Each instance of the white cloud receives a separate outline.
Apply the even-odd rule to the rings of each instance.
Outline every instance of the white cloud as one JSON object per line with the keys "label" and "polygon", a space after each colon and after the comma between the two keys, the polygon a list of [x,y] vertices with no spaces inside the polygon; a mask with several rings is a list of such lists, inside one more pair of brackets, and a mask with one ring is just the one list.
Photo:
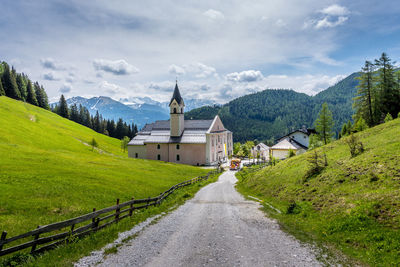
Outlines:
{"label": "white cloud", "polygon": [[258,81],[263,79],[263,76],[261,72],[260,71],[252,70],[248,70],[237,73],[239,72],[230,73],[226,75],[226,79],[229,81],[236,82],[253,82]]}
{"label": "white cloud", "polygon": [[41,64],[43,68],[45,68],[55,70],[66,70],[67,68],[68,67],[64,65],[58,62],[57,62],[52,58],[42,58],[40,61]]}
{"label": "white cloud", "polygon": [[102,92],[107,94],[109,96],[122,96],[126,94],[127,92],[128,91],[124,88],[120,86],[106,81],[103,81],[99,83],[98,87]]}
{"label": "white cloud", "polygon": [[223,13],[219,11],[212,9],[210,9],[206,11],[202,14],[209,18],[213,20],[223,20],[225,17]]}
{"label": "white cloud", "polygon": [[93,61],[93,65],[96,71],[103,71],[111,73],[115,75],[127,75],[137,73],[139,72],[139,69],[122,59],[120,60],[114,60],[116,61],[101,59],[96,59]]}
{"label": "white cloud", "polygon": [[194,74],[196,78],[205,78],[216,74],[216,70],[214,67],[208,66],[202,63],[198,62],[196,63],[194,63],[187,65],[184,66],[187,72],[192,73]]}
{"label": "white cloud", "polygon": [[350,12],[346,7],[335,4],[332,5],[327,7],[322,10],[321,9],[321,13],[328,15],[335,16],[341,16],[348,15]]}
{"label": "white cloud", "polygon": [[340,16],[337,19],[333,20],[333,21],[328,18],[330,17],[326,17],[316,22],[315,28],[317,29],[326,28],[331,28],[344,24],[348,19],[348,17]]}
{"label": "white cloud", "polygon": [[61,79],[52,71],[51,71],[47,73],[43,73],[42,77],[43,77],[44,80],[53,81],[58,81]]}
{"label": "white cloud", "polygon": [[183,75],[185,74],[185,70],[181,67],[174,64],[173,64],[169,66],[168,70],[170,74],[179,75]]}

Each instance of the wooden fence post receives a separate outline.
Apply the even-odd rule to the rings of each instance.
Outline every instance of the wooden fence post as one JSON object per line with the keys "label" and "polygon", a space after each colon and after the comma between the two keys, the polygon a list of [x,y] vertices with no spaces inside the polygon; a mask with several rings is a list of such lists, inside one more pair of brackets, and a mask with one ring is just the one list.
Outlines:
{"label": "wooden fence post", "polygon": [[2,242],[6,239],[7,233],[6,231],[3,231],[0,238],[0,251],[1,251],[3,247],[3,243]]}
{"label": "wooden fence post", "polygon": [[[134,208],[133,203],[130,204],[129,216],[131,217],[133,212],[133,206]],[[134,201],[134,197],[133,196],[131,200]]]}
{"label": "wooden fence post", "polygon": [[[35,242],[32,246],[31,251],[31,253],[35,252],[37,245]],[[34,241],[38,240],[39,236],[39,234],[36,234],[34,237]],[[37,226],[37,229],[41,228],[39,227],[41,226]]]}
{"label": "wooden fence post", "polygon": [[[119,217],[120,209],[119,206],[116,210],[115,217],[115,219],[118,223]],[[118,206],[119,205],[119,201],[120,201],[118,197],[116,205]]]}

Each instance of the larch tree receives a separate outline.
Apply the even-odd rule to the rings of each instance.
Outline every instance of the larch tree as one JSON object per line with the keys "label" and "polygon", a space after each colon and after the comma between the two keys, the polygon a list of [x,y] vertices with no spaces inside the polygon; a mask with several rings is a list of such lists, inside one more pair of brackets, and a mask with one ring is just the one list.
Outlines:
{"label": "larch tree", "polygon": [[359,81],[359,83],[356,97],[353,100],[353,106],[356,111],[354,118],[356,122],[360,118],[364,119],[370,127],[376,125],[376,119],[377,97],[375,85],[376,81],[375,76],[374,78],[375,65],[369,61],[366,61],[364,66],[362,69],[361,76],[357,78]]}
{"label": "larch tree", "polygon": [[332,113],[329,109],[327,104],[326,102],[322,105],[322,109],[319,113],[318,117],[315,122],[315,126],[317,134],[320,140],[325,144],[329,143],[331,141],[334,134],[333,131],[334,123]]}

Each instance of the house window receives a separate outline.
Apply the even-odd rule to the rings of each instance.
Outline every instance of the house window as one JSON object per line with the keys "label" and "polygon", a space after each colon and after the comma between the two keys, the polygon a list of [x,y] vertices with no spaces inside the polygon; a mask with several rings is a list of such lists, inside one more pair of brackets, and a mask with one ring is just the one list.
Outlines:
{"label": "house window", "polygon": [[176,155],[176,161],[180,161],[180,155],[178,155],[180,154]]}
{"label": "house window", "polygon": [[220,143],[220,136],[218,136],[218,143]]}
{"label": "house window", "polygon": [[160,144],[158,144],[157,147],[157,149],[160,149]]}
{"label": "house window", "polygon": [[178,150],[180,149],[180,145],[178,143],[176,146],[177,151]]}
{"label": "house window", "polygon": [[135,153],[135,158],[138,158],[138,153]]}
{"label": "house window", "polygon": [[304,135],[304,139],[306,139],[306,135]]}
{"label": "house window", "polygon": [[175,108],[174,107],[174,112],[172,113],[176,114],[177,113],[177,109]]}
{"label": "house window", "polygon": [[161,155],[159,153],[157,156],[157,160],[161,160]]}

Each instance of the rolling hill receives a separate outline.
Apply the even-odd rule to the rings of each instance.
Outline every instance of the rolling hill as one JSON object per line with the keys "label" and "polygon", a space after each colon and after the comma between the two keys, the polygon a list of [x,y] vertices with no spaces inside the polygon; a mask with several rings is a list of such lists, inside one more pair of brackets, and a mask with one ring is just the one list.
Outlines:
{"label": "rolling hill", "polygon": [[310,96],[290,90],[275,90],[269,89],[256,93],[243,96],[233,100],[228,103],[221,106],[209,106],[196,109],[184,114],[186,119],[209,119],[218,114],[227,128],[233,132],[233,137],[235,142],[239,141],[254,140],[274,142],[275,139],[286,134],[291,130],[299,128],[304,125],[311,128],[321,108],[322,103],[327,102],[333,114],[335,122],[335,131],[338,132],[344,123],[351,119],[353,114],[352,105],[352,100],[357,90],[358,81],[355,79],[360,73],[353,73],[335,85],[321,92],[314,96]]}
{"label": "rolling hill", "polygon": [[[277,218],[285,228],[299,237],[304,237],[315,241],[334,246],[352,258],[356,258],[363,266],[400,266],[400,212],[400,134],[400,119],[396,119],[356,134],[364,145],[365,151],[357,156],[351,157],[346,137],[315,150],[319,153],[325,153],[329,164],[321,173],[306,180],[304,178],[309,166],[307,159],[313,151],[283,161],[272,167],[268,167],[260,171],[243,175],[237,175],[240,181],[238,187],[242,193],[262,199],[265,204],[265,210],[273,217]],[[283,213],[278,213],[267,205],[272,205]]]}
{"label": "rolling hill", "polygon": [[[38,225],[43,225],[80,215],[91,211],[93,207],[100,208],[107,207],[115,203],[116,198],[126,201],[132,198],[144,198],[157,195],[171,186],[184,180],[208,172],[205,170],[194,167],[147,160],[131,159],[120,148],[120,140],[99,134],[88,128],[61,117],[49,111],[18,101],[2,96],[0,102],[0,229],[5,230],[12,236],[33,229]],[[99,145],[93,152],[88,144],[94,137]]]}

